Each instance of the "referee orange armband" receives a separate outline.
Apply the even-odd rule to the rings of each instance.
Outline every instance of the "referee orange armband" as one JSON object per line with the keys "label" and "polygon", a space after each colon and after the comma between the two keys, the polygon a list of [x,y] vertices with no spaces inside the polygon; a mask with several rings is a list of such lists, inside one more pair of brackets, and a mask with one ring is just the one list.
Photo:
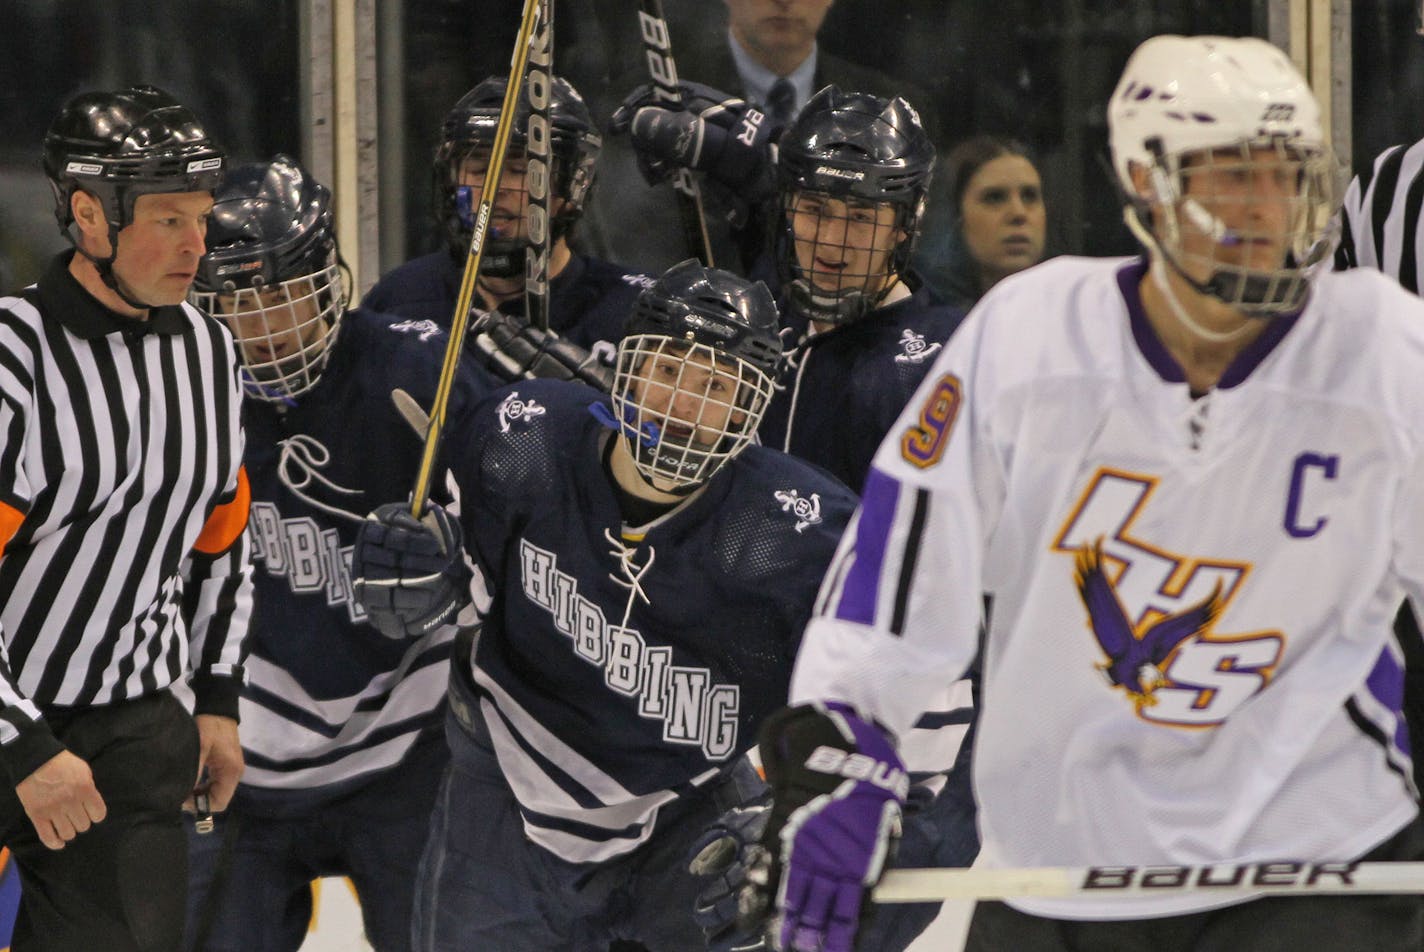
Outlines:
{"label": "referee orange armband", "polygon": [[5,548],[24,520],[24,513],[6,503],[0,502],[0,557],[3,557]]}
{"label": "referee orange armband", "polygon": [[237,540],[247,525],[250,506],[250,488],[244,467],[239,467],[235,495],[231,501],[216,506],[208,518],[193,548],[198,552],[207,555],[215,555],[225,551]]}

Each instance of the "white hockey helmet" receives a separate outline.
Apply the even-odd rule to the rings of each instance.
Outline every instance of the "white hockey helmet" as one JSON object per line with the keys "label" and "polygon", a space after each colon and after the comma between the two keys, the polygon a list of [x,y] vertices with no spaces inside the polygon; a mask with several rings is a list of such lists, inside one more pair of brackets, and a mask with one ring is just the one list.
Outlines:
{"label": "white hockey helmet", "polygon": [[[1280,49],[1259,38],[1163,36],[1149,38],[1134,51],[1110,100],[1108,112],[1110,144],[1115,172],[1129,200],[1124,216],[1134,233],[1201,291],[1217,297],[1248,314],[1266,316],[1297,310],[1304,302],[1313,274],[1329,264],[1335,239],[1333,215],[1340,190],[1340,169],[1325,139],[1319,105],[1303,76]],[[1297,184],[1290,200],[1285,260],[1272,267],[1242,266],[1207,255],[1187,255],[1182,246],[1182,229],[1187,226],[1214,238],[1219,248],[1242,238],[1188,192],[1183,158],[1208,166],[1213,162],[1248,166],[1262,147],[1275,151],[1275,160],[1294,164]],[[1145,194],[1132,179],[1135,165],[1148,172],[1150,187]],[[1210,277],[1194,279],[1187,271],[1204,260]],[[1153,221],[1154,204],[1162,210],[1162,221]]]}

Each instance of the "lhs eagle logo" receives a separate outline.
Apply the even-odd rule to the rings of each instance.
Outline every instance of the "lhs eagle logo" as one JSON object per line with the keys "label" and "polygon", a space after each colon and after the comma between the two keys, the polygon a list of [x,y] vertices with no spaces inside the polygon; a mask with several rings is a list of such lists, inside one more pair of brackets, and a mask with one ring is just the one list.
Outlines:
{"label": "lhs eagle logo", "polygon": [[[1090,477],[1050,549],[1071,559],[1072,580],[1086,612],[1086,626],[1105,658],[1094,665],[1114,691],[1120,689],[1132,703],[1135,716],[1153,724],[1182,728],[1219,727],[1239,706],[1268,687],[1284,652],[1287,637],[1279,630],[1253,630],[1218,633],[1214,628],[1246,586],[1252,563],[1213,555],[1175,552],[1138,525],[1161,526],[1162,518],[1145,516],[1162,480],[1155,476],[1102,466]],[[1182,505],[1176,497],[1157,507]]]}
{"label": "lhs eagle logo", "polygon": [[937,352],[942,346],[940,342],[929,343],[924,336],[908,328],[904,328],[899,342],[903,351],[894,357],[895,361],[899,363],[921,363]]}
{"label": "lhs eagle logo", "polygon": [[510,393],[501,403],[498,409],[501,432],[509,432],[511,423],[518,420],[541,416],[547,412],[546,408],[531,399],[527,401],[521,399],[516,391]]}
{"label": "lhs eagle logo", "polygon": [[1154,692],[1171,684],[1162,669],[1167,660],[1188,637],[1204,635],[1221,613],[1221,584],[1220,580],[1206,599],[1180,612],[1146,623],[1140,631],[1130,621],[1103,566],[1102,539],[1078,549],[1075,560],[1077,586],[1089,616],[1090,626],[1108,660],[1099,665],[1111,684],[1124,690],[1139,712],[1157,703]]}
{"label": "lhs eagle logo", "polygon": [[781,504],[782,512],[791,512],[797,520],[795,530],[801,534],[807,526],[822,523],[819,493],[812,493],[809,498],[801,497],[795,489],[775,491],[774,498]]}

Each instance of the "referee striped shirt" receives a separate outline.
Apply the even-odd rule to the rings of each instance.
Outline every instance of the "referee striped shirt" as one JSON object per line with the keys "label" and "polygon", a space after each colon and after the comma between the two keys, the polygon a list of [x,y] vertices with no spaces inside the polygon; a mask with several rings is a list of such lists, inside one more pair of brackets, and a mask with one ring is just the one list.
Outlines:
{"label": "referee striped shirt", "polygon": [[1410,292],[1419,293],[1424,262],[1419,259],[1424,243],[1421,239],[1421,210],[1424,205],[1424,144],[1422,140],[1410,146],[1398,145],[1388,148],[1376,158],[1371,168],[1357,175],[1348,188],[1342,211],[1341,242],[1336,255],[1336,270],[1359,266],[1373,267],[1393,277]]}
{"label": "referee striped shirt", "polygon": [[41,717],[46,711],[108,704],[153,694],[190,675],[197,712],[236,716],[251,588],[246,527],[248,492],[241,466],[240,392],[232,337],[225,327],[188,305],[153,308],[144,322],[112,313],[84,290],[68,271],[69,252],[56,257],[37,285],[0,300],[0,642],[0,753],[15,780],[25,776],[62,749]]}

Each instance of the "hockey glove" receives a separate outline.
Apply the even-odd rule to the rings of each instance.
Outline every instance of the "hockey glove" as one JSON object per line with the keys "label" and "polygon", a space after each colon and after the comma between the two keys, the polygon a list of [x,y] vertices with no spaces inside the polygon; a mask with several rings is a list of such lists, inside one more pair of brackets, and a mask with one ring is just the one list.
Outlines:
{"label": "hockey glove", "polygon": [[680,108],[658,103],[651,86],[643,85],[627,97],[610,118],[610,130],[615,133],[629,132],[642,174],[651,185],[668,179],[681,168],[703,171],[749,203],[758,203],[774,193],[775,146],[770,142],[772,131],[763,111],[741,99],[697,83],[685,82],[678,84],[684,100]]}
{"label": "hockey glove", "polygon": [[878,881],[898,832],[901,810],[908,792],[908,774],[890,741],[878,727],[858,717],[848,705],[833,702],[787,708],[769,718],[761,732],[760,750],[773,797],[771,816],[761,838],[762,851],[749,873],[749,894],[743,901],[749,913],[769,901],[769,892],[775,889],[778,918],[774,924],[776,948],[801,952],[852,952],[860,919],[870,908],[866,891]]}
{"label": "hockey glove", "polygon": [[732,774],[738,805],[726,811],[695,840],[689,852],[688,872],[708,881],[694,901],[693,919],[706,935],[709,952],[762,952],[771,948],[766,941],[766,918],[744,917],[740,914],[739,901],[747,882],[748,867],[760,848],[758,844],[770,815],[770,790],[745,756],[737,762]]}
{"label": "hockey glove", "polygon": [[525,317],[494,311],[481,316],[475,327],[472,345],[490,371],[507,382],[538,378],[581,381],[606,393],[611,391],[613,374],[611,368],[599,362],[593,353],[561,337],[557,333],[536,328]]}
{"label": "hockey glove", "polygon": [[440,625],[451,623],[469,600],[470,569],[465,562],[460,525],[440,506],[431,506],[420,520],[411,515],[407,504],[393,503],[380,506],[360,526],[352,555],[353,589],[371,624],[386,637],[397,640],[422,637]]}

